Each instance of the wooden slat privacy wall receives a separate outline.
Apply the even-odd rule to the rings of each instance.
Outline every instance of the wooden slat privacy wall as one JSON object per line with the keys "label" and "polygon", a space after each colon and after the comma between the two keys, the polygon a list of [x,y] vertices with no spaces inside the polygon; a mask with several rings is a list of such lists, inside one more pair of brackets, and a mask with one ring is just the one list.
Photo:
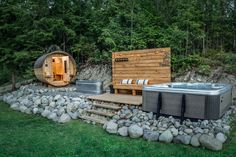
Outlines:
{"label": "wooden slat privacy wall", "polygon": [[157,48],[155,49],[135,50],[131,51],[113,52],[112,55],[112,72],[113,86],[118,85],[119,85],[121,80],[126,79],[133,79],[134,82],[138,79],[147,79],[149,80],[149,84],[157,84],[171,82],[171,72],[170,57],[171,55],[170,48]]}

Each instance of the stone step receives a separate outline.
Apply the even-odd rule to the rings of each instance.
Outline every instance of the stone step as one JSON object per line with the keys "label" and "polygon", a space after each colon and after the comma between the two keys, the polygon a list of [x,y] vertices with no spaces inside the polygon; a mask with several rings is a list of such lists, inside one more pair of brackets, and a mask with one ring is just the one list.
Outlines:
{"label": "stone step", "polygon": [[104,111],[91,110],[87,110],[87,112],[99,115],[108,117],[112,117],[115,115],[113,113],[103,112]]}
{"label": "stone step", "polygon": [[110,109],[117,110],[121,109],[121,107],[119,106],[108,105],[102,104],[91,104],[94,106],[102,108]]}
{"label": "stone step", "polygon": [[95,117],[87,116],[81,116],[82,119],[92,121],[100,124],[104,124],[108,121],[105,120],[102,120]]}

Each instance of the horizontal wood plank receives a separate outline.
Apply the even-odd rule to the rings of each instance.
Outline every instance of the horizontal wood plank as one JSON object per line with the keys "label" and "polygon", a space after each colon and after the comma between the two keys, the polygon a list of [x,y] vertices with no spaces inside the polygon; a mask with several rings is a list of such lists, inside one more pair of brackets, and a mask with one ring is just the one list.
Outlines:
{"label": "horizontal wood plank", "polygon": [[118,55],[123,54],[137,54],[141,53],[142,55],[142,53],[153,52],[164,52],[162,51],[166,52],[170,52],[170,48],[156,48],[152,49],[148,49],[138,50],[125,51],[113,52],[114,55],[116,55],[120,54]]}
{"label": "horizontal wood plank", "polygon": [[[94,100],[98,100],[108,102],[110,102],[122,104],[137,105],[141,105],[142,103],[142,96],[135,96],[120,94],[116,94],[104,93],[104,94],[92,96],[89,96],[88,99]],[[109,105],[99,104],[99,106],[98,105],[97,103],[96,106],[99,107],[118,110],[122,108],[120,107],[114,108],[113,109],[114,105]]]}
{"label": "horizontal wood plank", "polygon": [[[112,81],[114,89],[125,89],[142,90],[142,86],[133,84],[132,85],[122,85],[121,86],[120,81],[124,79],[133,79],[133,83],[138,79],[147,79],[149,80],[149,84],[156,84],[170,82],[171,80],[170,56],[170,48],[160,48],[156,49],[135,50],[131,51],[115,52],[112,55],[112,71],[113,75],[112,77],[113,81]],[[115,59],[117,58],[128,58],[128,60],[123,62],[116,62]]]}

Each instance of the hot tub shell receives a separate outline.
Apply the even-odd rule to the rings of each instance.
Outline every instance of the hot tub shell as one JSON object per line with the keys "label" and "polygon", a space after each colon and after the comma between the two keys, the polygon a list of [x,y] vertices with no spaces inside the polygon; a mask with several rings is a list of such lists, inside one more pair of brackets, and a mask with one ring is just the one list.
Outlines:
{"label": "hot tub shell", "polygon": [[200,83],[168,83],[166,84],[155,85],[149,86],[144,86],[143,91],[143,98],[142,109],[145,111],[152,112],[160,114],[185,117],[186,118],[209,119],[218,119],[225,113],[232,102],[232,86],[225,84]]}
{"label": "hot tub shell", "polygon": [[77,91],[81,93],[94,94],[102,94],[103,92],[103,81],[95,80],[78,80],[76,81]]}

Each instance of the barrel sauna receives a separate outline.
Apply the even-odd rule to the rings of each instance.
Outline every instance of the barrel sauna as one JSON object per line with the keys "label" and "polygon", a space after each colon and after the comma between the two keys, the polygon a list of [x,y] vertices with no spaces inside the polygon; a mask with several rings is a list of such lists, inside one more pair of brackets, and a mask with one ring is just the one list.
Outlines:
{"label": "barrel sauna", "polygon": [[54,86],[64,86],[68,85],[71,81],[75,79],[76,73],[76,63],[72,56],[69,54],[65,52],[61,51],[56,51],[49,53],[42,56],[37,59],[34,65],[34,71],[37,78],[41,81],[47,84]]}

